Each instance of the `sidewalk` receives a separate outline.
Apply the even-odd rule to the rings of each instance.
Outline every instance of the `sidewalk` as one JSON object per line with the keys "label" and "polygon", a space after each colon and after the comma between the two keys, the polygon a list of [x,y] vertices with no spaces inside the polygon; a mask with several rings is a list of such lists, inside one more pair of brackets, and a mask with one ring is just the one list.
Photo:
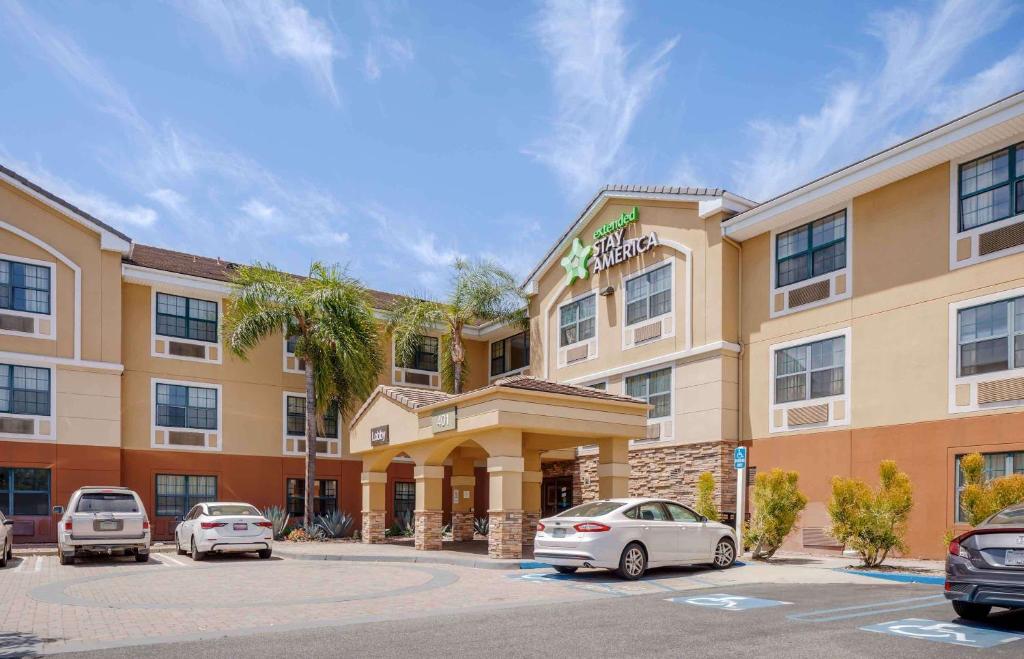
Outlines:
{"label": "sidewalk", "polygon": [[483,540],[466,542],[443,542],[444,549],[437,551],[418,551],[408,542],[380,544],[367,544],[356,542],[305,542],[275,541],[274,553],[287,558],[302,560],[320,560],[411,563],[452,565],[483,569],[506,570],[533,569],[546,566],[532,560],[532,545],[523,545],[523,559],[492,559],[487,556],[487,542]]}

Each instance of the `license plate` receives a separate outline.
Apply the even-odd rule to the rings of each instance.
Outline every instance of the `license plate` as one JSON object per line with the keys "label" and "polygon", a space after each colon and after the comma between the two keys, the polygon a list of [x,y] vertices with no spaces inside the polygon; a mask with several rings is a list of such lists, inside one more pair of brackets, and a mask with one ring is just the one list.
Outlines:
{"label": "license plate", "polygon": [[118,523],[115,521],[101,521],[99,524],[99,529],[105,531],[118,530]]}
{"label": "license plate", "polygon": [[566,533],[566,529],[556,528],[558,529],[554,529],[553,533],[553,537],[557,538],[561,538],[565,537]]}
{"label": "license plate", "polygon": [[242,531],[247,530],[248,526],[246,523],[234,523],[232,528],[236,531]]}
{"label": "license plate", "polygon": [[1005,554],[1005,564],[1009,566],[1024,566],[1024,550],[1007,550]]}

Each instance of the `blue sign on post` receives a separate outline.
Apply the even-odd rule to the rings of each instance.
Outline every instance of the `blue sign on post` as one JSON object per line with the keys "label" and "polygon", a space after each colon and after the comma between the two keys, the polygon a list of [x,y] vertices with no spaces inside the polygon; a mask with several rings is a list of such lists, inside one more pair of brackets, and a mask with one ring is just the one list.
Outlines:
{"label": "blue sign on post", "polygon": [[734,451],[734,466],[737,470],[746,468],[747,454],[747,447],[737,447]]}

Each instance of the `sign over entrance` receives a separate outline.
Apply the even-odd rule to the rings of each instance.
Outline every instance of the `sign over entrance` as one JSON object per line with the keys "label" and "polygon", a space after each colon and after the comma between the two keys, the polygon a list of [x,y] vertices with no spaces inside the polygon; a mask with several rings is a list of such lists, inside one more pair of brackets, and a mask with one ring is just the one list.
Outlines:
{"label": "sign over entrance", "polygon": [[657,234],[653,232],[631,238],[624,238],[624,232],[628,226],[639,220],[639,209],[634,206],[630,211],[622,213],[619,218],[600,227],[593,234],[595,241],[593,245],[584,245],[578,236],[574,239],[569,252],[562,258],[561,263],[567,274],[566,286],[572,285],[577,279],[583,279],[643,254],[659,244]]}
{"label": "sign over entrance", "polygon": [[456,407],[449,407],[432,413],[431,421],[432,433],[437,433],[456,429],[457,419],[457,411]]}
{"label": "sign over entrance", "polygon": [[371,428],[370,433],[370,442],[371,446],[380,446],[389,444],[389,425],[384,425]]}

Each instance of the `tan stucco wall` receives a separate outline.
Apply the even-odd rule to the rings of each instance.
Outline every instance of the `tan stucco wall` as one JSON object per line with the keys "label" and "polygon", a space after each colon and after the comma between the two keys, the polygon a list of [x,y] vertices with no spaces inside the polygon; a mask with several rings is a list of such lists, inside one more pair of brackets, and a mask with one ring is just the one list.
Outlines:
{"label": "tan stucco wall", "polygon": [[121,401],[121,374],[105,371],[98,371],[81,368],[61,366],[56,369],[56,404],[57,442],[64,444],[71,444],[115,447],[120,447]]}

